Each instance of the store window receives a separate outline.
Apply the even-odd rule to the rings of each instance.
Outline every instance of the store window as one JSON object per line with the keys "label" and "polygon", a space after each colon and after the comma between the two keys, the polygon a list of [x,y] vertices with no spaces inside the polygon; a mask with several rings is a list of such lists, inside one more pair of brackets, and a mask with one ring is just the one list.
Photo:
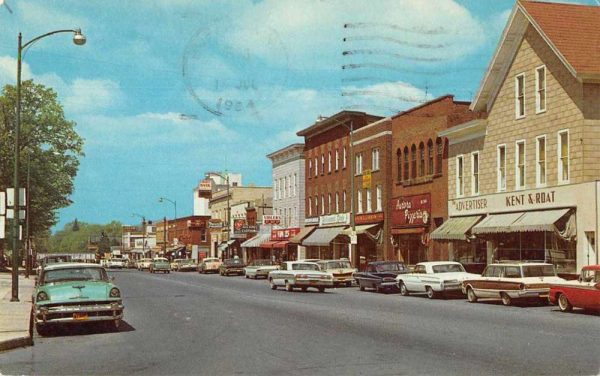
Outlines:
{"label": "store window", "polygon": [[536,138],[536,186],[541,187],[546,186],[546,137],[547,136],[543,135]]}
{"label": "store window", "polygon": [[497,148],[497,191],[505,191],[506,189],[506,145],[498,145]]}
{"label": "store window", "polygon": [[526,169],[525,162],[526,158],[525,153],[525,140],[521,140],[516,142],[515,153],[515,189],[525,189]]}
{"label": "store window", "polygon": [[520,74],[515,77],[515,115],[517,119],[525,117],[525,87],[524,89],[525,83],[525,74]]}
{"label": "store window", "polygon": [[546,70],[545,66],[541,66],[536,69],[536,113],[541,113],[546,111]]}
{"label": "store window", "polygon": [[569,149],[569,130],[563,130],[558,133],[558,183],[568,183],[570,178],[569,170],[570,166],[569,157],[570,150]]}

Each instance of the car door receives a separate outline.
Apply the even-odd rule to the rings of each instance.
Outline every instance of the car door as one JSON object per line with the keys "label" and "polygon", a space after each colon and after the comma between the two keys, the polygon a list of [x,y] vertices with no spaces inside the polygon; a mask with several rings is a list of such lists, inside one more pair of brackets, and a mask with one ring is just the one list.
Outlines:
{"label": "car door", "polygon": [[272,280],[275,285],[281,286],[285,285],[285,280],[282,276],[286,274],[288,271],[288,265],[286,262],[282,263],[280,269],[276,271],[272,272]]}
{"label": "car door", "polygon": [[414,269],[413,273],[410,273],[404,276],[403,278],[405,285],[409,291],[414,292],[421,292],[426,291],[421,281],[421,277],[425,272],[425,266],[417,264]]}
{"label": "car door", "polygon": [[474,280],[471,284],[477,296],[482,297],[493,297],[497,296],[497,284],[501,271],[500,266],[496,265],[489,265],[484,271],[481,278]]}

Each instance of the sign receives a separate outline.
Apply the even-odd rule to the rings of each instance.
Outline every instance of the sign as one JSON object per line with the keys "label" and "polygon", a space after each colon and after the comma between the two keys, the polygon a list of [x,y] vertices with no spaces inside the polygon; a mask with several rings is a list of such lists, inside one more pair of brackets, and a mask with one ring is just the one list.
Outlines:
{"label": "sign", "polygon": [[5,218],[4,216],[0,216],[0,239],[4,239],[5,237],[5,229],[6,223]]}
{"label": "sign", "polygon": [[223,222],[219,220],[210,220],[208,223],[208,228],[211,229],[219,229],[223,228]]}
{"label": "sign", "polygon": [[263,215],[263,224],[280,224],[281,222],[281,216],[279,215]]}
{"label": "sign", "polygon": [[235,219],[234,222],[234,235],[246,234],[251,233],[256,233],[258,230],[258,226],[254,225],[249,225],[247,224],[245,219]]}
{"label": "sign", "polygon": [[369,169],[367,169],[363,171],[362,178],[362,187],[363,189],[367,189],[371,188],[371,170]]}
{"label": "sign", "polygon": [[338,214],[334,214],[322,216],[319,217],[319,226],[346,225],[350,223],[350,217],[349,213],[340,213]]}
{"label": "sign", "polygon": [[[15,206],[14,205],[14,188],[7,188],[6,193],[6,206],[11,207]],[[20,188],[19,191],[19,206],[25,206],[26,200],[26,193],[25,188]]]}
{"label": "sign", "polygon": [[357,238],[357,234],[356,232],[352,232],[350,235],[350,244],[354,245],[358,244]]}
{"label": "sign", "polygon": [[5,215],[6,213],[6,199],[5,192],[0,192],[0,215]]}
{"label": "sign", "polygon": [[319,223],[319,217],[311,217],[309,218],[305,218],[304,223],[304,224],[308,226],[309,225],[318,225]]}
{"label": "sign", "polygon": [[199,183],[198,188],[198,190],[202,192],[207,192],[207,191],[211,192],[212,190],[212,180],[208,179],[204,179]]}
{"label": "sign", "polygon": [[372,223],[383,222],[384,220],[384,213],[382,212],[376,212],[378,213],[357,214],[355,217],[355,224],[367,224]]}
{"label": "sign", "polygon": [[296,235],[300,232],[300,228],[289,228],[285,229],[277,229],[271,230],[271,235],[270,240],[273,241],[285,241]]}
{"label": "sign", "polygon": [[395,198],[391,200],[391,218],[392,226],[404,226],[409,227],[424,226],[428,226],[429,224],[431,213],[431,195],[428,193],[418,195],[406,196]]}
{"label": "sign", "polygon": [[[6,212],[6,218],[9,219],[14,219],[14,210],[12,209],[7,209]],[[24,220],[26,217],[26,211],[24,210],[19,210],[19,218],[20,220]]]}

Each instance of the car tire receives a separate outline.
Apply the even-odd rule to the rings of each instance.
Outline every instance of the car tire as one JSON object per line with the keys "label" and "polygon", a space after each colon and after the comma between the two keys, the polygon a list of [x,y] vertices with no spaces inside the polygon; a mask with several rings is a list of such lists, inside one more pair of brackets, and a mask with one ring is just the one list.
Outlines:
{"label": "car tire", "polygon": [[399,281],[399,286],[400,294],[403,296],[409,296],[410,294],[405,284],[401,281],[400,283]]}
{"label": "car tire", "polygon": [[285,288],[287,292],[292,292],[293,290],[293,286],[288,282],[285,283]]}
{"label": "car tire", "polygon": [[510,306],[512,303],[512,298],[506,293],[505,292],[501,292],[500,295],[502,302],[502,304],[506,306]]}
{"label": "car tire", "polygon": [[352,282],[350,281],[351,282],[346,282],[345,286],[347,287],[351,287],[352,286]]}
{"label": "car tire", "polygon": [[50,333],[50,329],[48,325],[44,325],[36,324],[35,327],[36,331],[40,337],[41,336],[44,337],[49,335]]}
{"label": "car tire", "polygon": [[564,294],[559,294],[558,298],[557,298],[559,309],[563,312],[568,312],[572,311],[573,307],[572,305]]}
{"label": "car tire", "polygon": [[273,282],[272,278],[270,281],[269,279],[270,287],[273,290],[277,290],[277,285]]}
{"label": "car tire", "polygon": [[478,299],[478,298],[475,294],[473,289],[470,287],[468,287],[467,290],[467,300],[471,303],[476,303]]}
{"label": "car tire", "polygon": [[365,288],[359,281],[358,285],[359,283],[359,290],[361,291],[365,291]]}
{"label": "car tire", "polygon": [[427,296],[429,299],[433,299],[437,297],[438,294],[433,290],[431,286],[427,286],[426,288],[426,292]]}
{"label": "car tire", "polygon": [[303,292],[307,292],[307,287],[302,287],[301,290]]}
{"label": "car tire", "polygon": [[318,287],[319,294],[320,293],[324,293],[325,291],[325,287]]}

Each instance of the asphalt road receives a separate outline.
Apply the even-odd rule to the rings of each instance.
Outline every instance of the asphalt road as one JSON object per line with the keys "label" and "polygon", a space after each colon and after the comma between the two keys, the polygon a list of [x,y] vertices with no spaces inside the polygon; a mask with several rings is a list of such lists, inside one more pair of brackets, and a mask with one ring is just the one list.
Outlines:
{"label": "asphalt road", "polygon": [[421,297],[359,292],[357,288],[340,288],[323,293],[270,291],[267,281],[193,273],[152,274],[131,270],[112,272],[123,292],[125,305],[125,322],[117,333],[99,326],[70,328],[66,331],[56,331],[47,337],[35,337],[35,346],[0,354],[0,375],[41,375],[49,374],[88,375],[166,375],[183,374],[206,375],[356,375],[412,375],[419,374],[453,375],[515,374],[587,375],[600,373],[600,315],[579,313],[563,314],[555,307],[532,304],[506,308],[494,302],[470,304],[464,299],[431,300]]}

